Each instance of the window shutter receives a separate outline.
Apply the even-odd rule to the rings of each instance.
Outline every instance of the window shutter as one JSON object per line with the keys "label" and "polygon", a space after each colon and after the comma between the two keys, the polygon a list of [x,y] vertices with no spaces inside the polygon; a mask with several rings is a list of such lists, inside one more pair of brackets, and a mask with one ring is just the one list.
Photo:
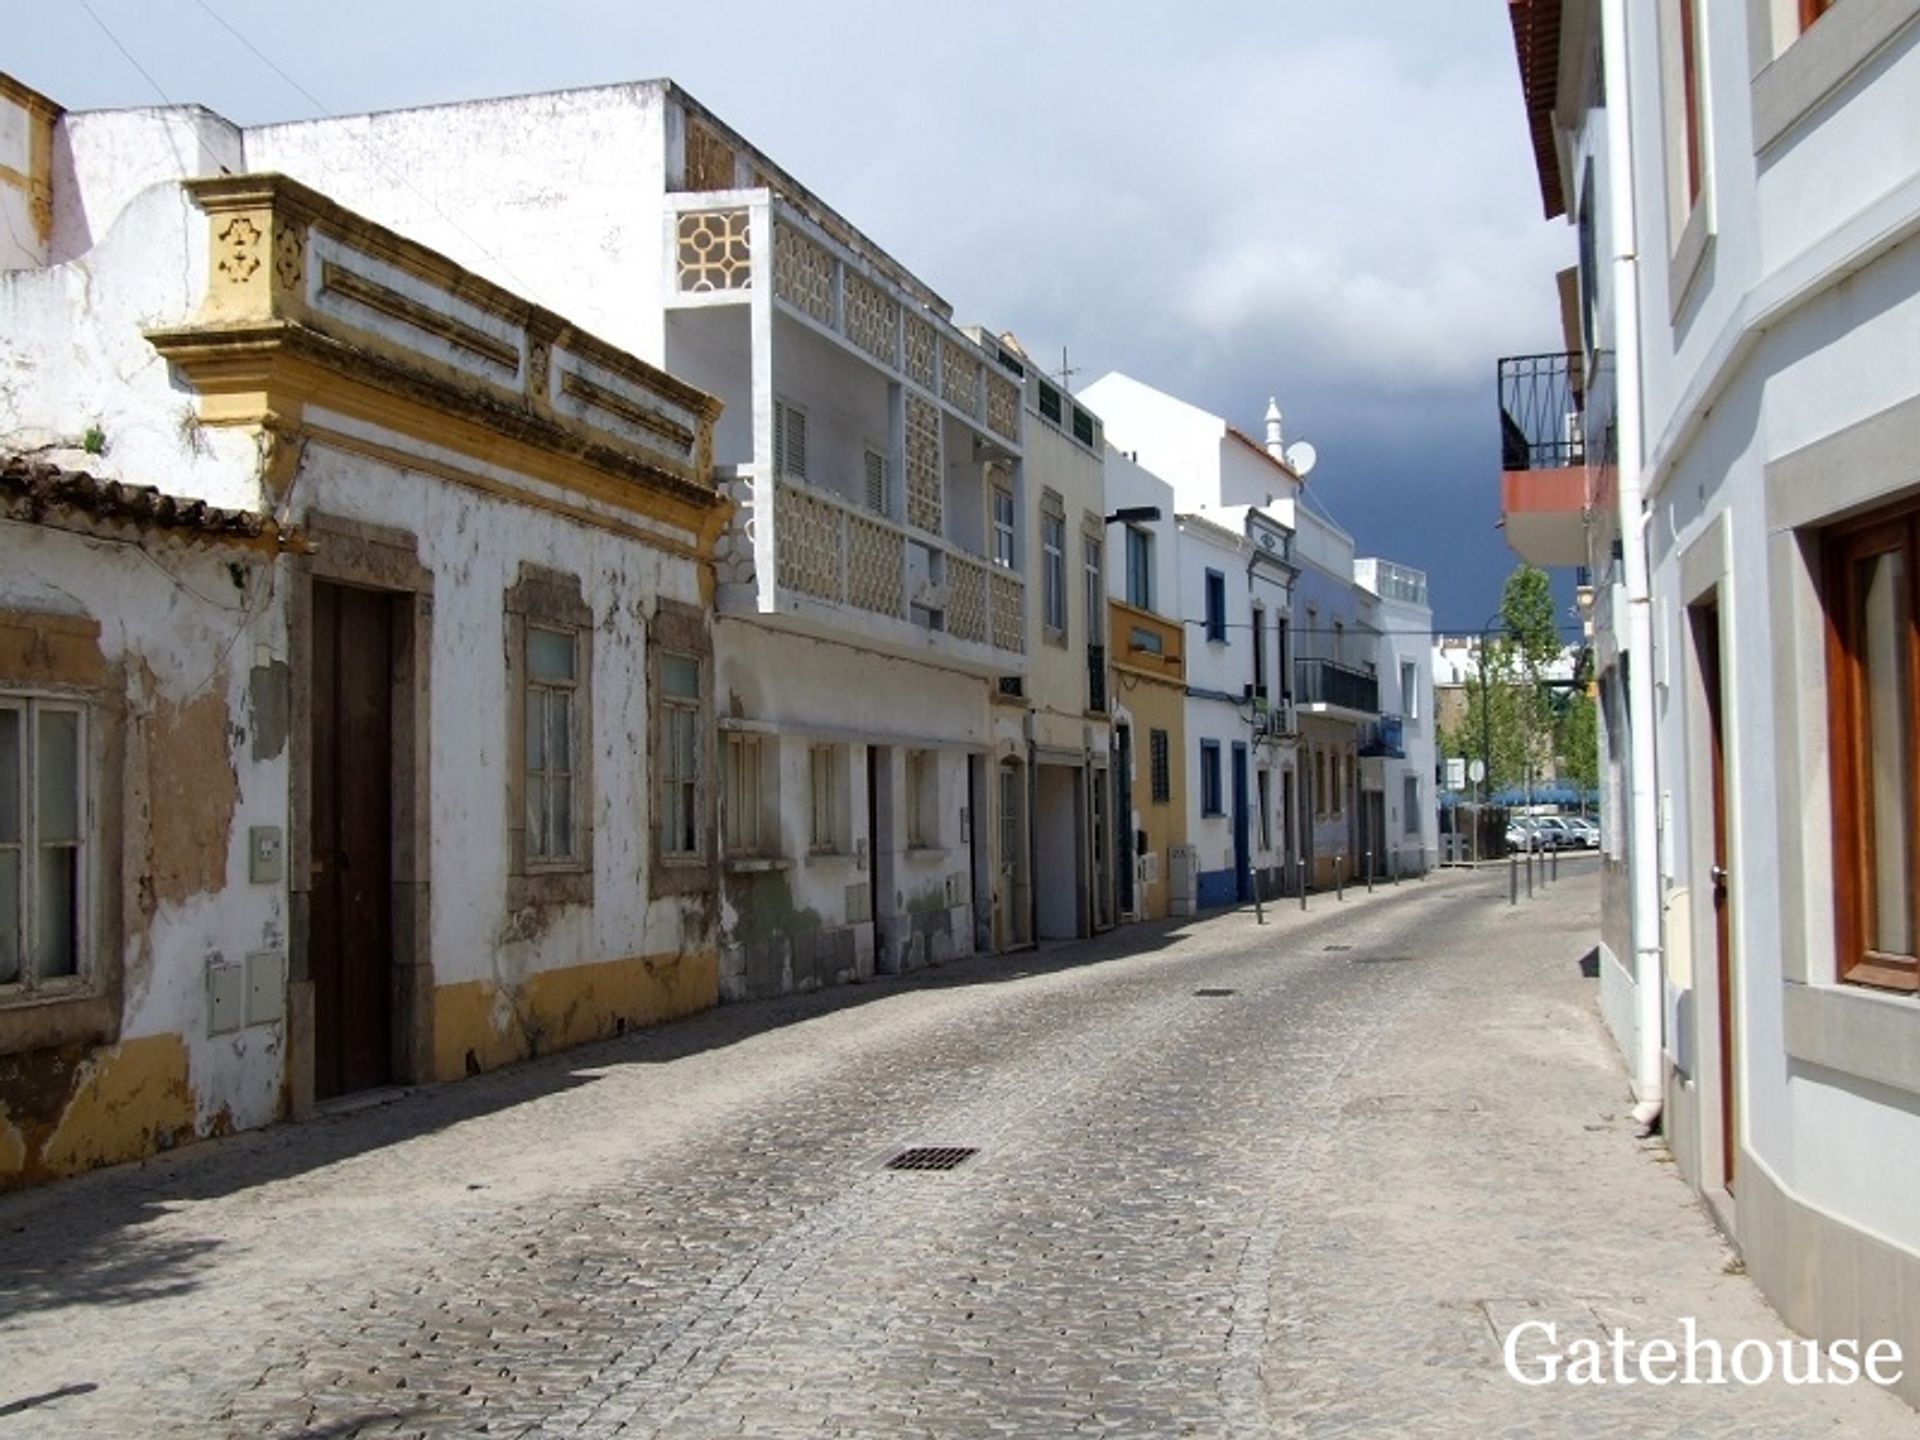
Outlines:
{"label": "window shutter", "polygon": [[807,473],[807,441],[805,412],[781,401],[776,401],[774,435],[775,467],[778,474],[805,480]]}

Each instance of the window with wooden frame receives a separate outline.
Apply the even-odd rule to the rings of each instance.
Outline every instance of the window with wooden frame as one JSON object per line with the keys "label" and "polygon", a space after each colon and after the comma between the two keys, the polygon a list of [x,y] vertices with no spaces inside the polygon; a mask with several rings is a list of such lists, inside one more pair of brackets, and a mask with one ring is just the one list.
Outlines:
{"label": "window with wooden frame", "polygon": [[1916,722],[1920,717],[1920,634],[1916,630],[1916,575],[1920,575],[1920,504],[1833,529],[1826,537],[1822,586],[1827,619],[1838,980],[1914,992],[1920,985],[1920,875],[1914,827],[1920,815],[1920,793],[1916,792]]}
{"label": "window with wooden frame", "polygon": [[1057,493],[1049,490],[1042,495],[1041,531],[1043,556],[1043,617],[1047,640],[1056,643],[1065,643],[1068,621],[1065,555],[1065,515],[1063,501]]}
{"label": "window with wooden frame", "polygon": [[87,711],[83,705],[49,697],[0,694],[0,1000],[32,1000],[86,983],[88,978],[90,869]]}
{"label": "window with wooden frame", "polygon": [[810,810],[809,845],[812,853],[822,854],[835,853],[841,849],[839,820],[842,786],[839,747],[828,744],[815,744],[809,749],[809,794]]}
{"label": "window with wooden frame", "polygon": [[701,667],[698,657],[671,652],[660,655],[657,751],[659,842],[661,852],[668,857],[687,857],[701,854],[699,786]]}
{"label": "window with wooden frame", "polygon": [[1201,815],[1206,816],[1218,816],[1224,813],[1223,798],[1221,749],[1218,741],[1204,740],[1200,742],[1200,765]]}
{"label": "window with wooden frame", "polygon": [[1015,569],[1015,506],[1012,490],[996,485],[991,488],[991,518],[993,537],[993,562],[1004,569]]}
{"label": "window with wooden frame", "polygon": [[1702,145],[1701,140],[1702,111],[1700,91],[1698,29],[1695,0],[1672,0],[1677,5],[1681,71],[1680,80],[1682,136],[1682,152],[1684,160],[1684,190],[1688,208],[1698,201],[1701,188]]}
{"label": "window with wooden frame", "polygon": [[761,736],[735,733],[726,737],[723,822],[727,854],[738,856],[756,856],[764,853],[765,842],[772,828],[766,822],[763,788],[765,749]]}
{"label": "window with wooden frame", "polygon": [[905,789],[907,846],[911,849],[934,849],[940,844],[939,821],[937,753],[925,750],[907,751],[905,767]]}
{"label": "window with wooden frame", "polygon": [[1828,11],[1833,8],[1837,0],[1798,0],[1798,17],[1801,30],[1804,31],[1812,26]]}
{"label": "window with wooden frame", "polygon": [[594,620],[577,575],[524,563],[504,598],[508,664],[508,743],[509,889],[512,904],[592,902],[591,688]]}

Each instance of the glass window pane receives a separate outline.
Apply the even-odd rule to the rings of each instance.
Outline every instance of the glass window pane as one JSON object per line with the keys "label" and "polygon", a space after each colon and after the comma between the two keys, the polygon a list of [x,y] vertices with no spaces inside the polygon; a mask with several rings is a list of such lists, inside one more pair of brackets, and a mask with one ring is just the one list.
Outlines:
{"label": "glass window pane", "polygon": [[665,654],[661,662],[661,681],[664,694],[675,697],[698,700],[699,695],[699,663],[695,658],[673,654]]}
{"label": "glass window pane", "polygon": [[530,858],[546,858],[550,853],[547,843],[547,781],[535,775],[527,780],[525,795],[526,852]]}
{"label": "glass window pane", "polygon": [[575,642],[571,633],[530,626],[527,632],[528,669],[531,678],[542,681],[571,682],[575,673]]}
{"label": "glass window pane", "polygon": [[526,771],[532,774],[546,769],[546,691],[529,687],[525,697],[525,721],[524,738]]}
{"label": "glass window pane", "polygon": [[20,894],[19,880],[21,859],[19,851],[0,852],[0,985],[19,981],[21,971]]}
{"label": "glass window pane", "polygon": [[77,930],[78,896],[78,853],[73,848],[45,847],[38,852],[36,867],[37,892],[35,915],[37,933],[35,944],[35,972],[41,979],[74,976],[78,970]]}
{"label": "glass window pane", "polygon": [[17,709],[0,709],[0,844],[19,842],[22,832],[21,797],[21,777],[23,765],[23,712]]}
{"label": "glass window pane", "polygon": [[572,784],[563,778],[549,782],[549,794],[552,818],[548,833],[549,858],[570,858],[577,854],[574,838],[572,803]]}
{"label": "glass window pane", "polygon": [[1912,818],[1908,813],[1911,714],[1908,706],[1907,639],[1911,624],[1902,556],[1896,551],[1871,557],[1861,563],[1859,630],[1863,687],[1868,731],[1867,786],[1871,815],[1872,879],[1869,947],[1890,954],[1913,954],[1911,883],[1912,868],[1911,837]]}
{"label": "glass window pane", "polygon": [[675,774],[682,779],[691,779],[696,773],[696,739],[693,713],[685,710],[675,710],[672,717],[673,723]]}
{"label": "glass window pane", "polygon": [[36,825],[40,841],[75,841],[80,835],[79,773],[80,753],[78,713],[40,708],[35,716],[38,773]]}
{"label": "glass window pane", "polygon": [[547,712],[548,725],[547,742],[548,770],[554,773],[569,773],[573,770],[572,755],[573,696],[564,690],[549,694]]}

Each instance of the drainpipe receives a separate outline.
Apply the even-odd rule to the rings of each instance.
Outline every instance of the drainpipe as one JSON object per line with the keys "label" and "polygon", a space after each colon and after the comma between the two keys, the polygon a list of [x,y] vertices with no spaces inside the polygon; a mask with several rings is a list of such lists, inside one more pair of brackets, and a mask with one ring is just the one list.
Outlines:
{"label": "drainpipe", "polygon": [[1639,270],[1635,236],[1633,139],[1629,103],[1627,0],[1600,0],[1609,162],[1609,236],[1615,293],[1614,313],[1617,411],[1617,493],[1627,611],[1630,826],[1628,845],[1637,1042],[1632,1060],[1635,1091],[1642,1102],[1660,1103],[1663,1095],[1663,975],[1658,868],[1659,841],[1653,688],[1653,632],[1643,496],[1644,429],[1641,386]]}

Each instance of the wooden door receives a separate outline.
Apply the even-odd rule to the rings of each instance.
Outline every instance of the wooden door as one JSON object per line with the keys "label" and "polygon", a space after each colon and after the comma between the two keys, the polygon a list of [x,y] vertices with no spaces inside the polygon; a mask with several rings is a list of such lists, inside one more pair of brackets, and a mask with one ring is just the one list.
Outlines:
{"label": "wooden door", "polygon": [[1692,615],[1704,701],[1709,762],[1711,850],[1709,883],[1713,913],[1717,991],[1718,1072],[1722,1175],[1728,1193],[1734,1192],[1738,1113],[1736,1093],[1737,1067],[1734,976],[1731,951],[1722,690],[1719,614],[1717,604],[1696,607]]}
{"label": "wooden door", "polygon": [[314,986],[314,1093],[318,1099],[373,1087],[392,1081],[391,850],[392,600],[382,593],[317,582],[313,586],[311,704],[311,862],[309,966]]}

